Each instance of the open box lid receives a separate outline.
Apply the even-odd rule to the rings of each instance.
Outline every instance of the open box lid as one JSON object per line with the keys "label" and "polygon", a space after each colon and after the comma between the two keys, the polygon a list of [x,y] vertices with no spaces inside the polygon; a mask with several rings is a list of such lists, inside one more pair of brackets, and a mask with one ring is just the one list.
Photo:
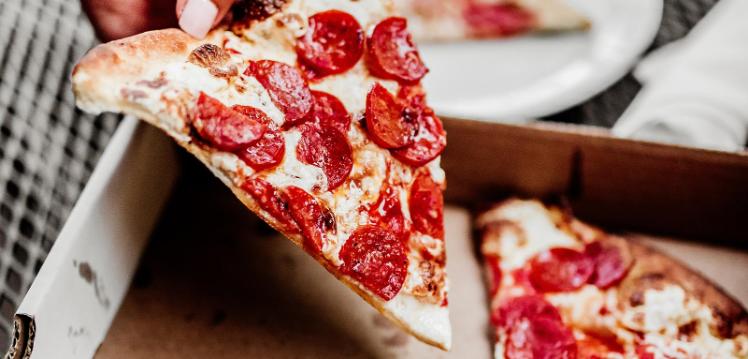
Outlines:
{"label": "open box lid", "polygon": [[520,195],[537,197],[562,196],[569,201],[576,215],[588,221],[613,229],[622,229],[746,247],[748,242],[748,153],[733,153],[705,150],[616,138],[603,129],[576,125],[542,124],[523,126],[445,119],[448,136],[448,145],[443,161],[448,183],[447,200],[468,205],[487,201],[486,193],[497,196]]}
{"label": "open box lid", "polygon": [[[443,159],[448,181],[447,201],[469,206],[489,200],[486,195],[566,196],[579,216],[594,223],[623,229],[678,236],[685,238],[745,245],[746,233],[742,228],[748,205],[748,156],[611,138],[605,130],[574,126],[546,125],[518,126],[446,119],[445,125],[449,134],[449,145]],[[146,239],[176,175],[173,145],[152,128],[125,121],[107,150],[32,287],[17,311],[14,344],[7,356],[15,358],[91,357],[102,341],[125,295]]]}

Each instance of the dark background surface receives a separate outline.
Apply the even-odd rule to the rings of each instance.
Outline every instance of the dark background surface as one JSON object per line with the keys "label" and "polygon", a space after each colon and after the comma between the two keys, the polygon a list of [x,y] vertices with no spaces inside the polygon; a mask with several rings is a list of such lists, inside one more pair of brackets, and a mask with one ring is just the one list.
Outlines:
{"label": "dark background surface", "polygon": [[[116,128],[118,117],[113,115],[93,116],[84,114],[74,107],[69,75],[75,63],[96,41],[90,25],[76,0],[0,0],[0,348],[5,348],[12,326],[12,316],[46,257],[101,154]],[[639,83],[629,74],[602,93],[581,105],[552,116],[548,120],[611,127],[640,89]],[[664,16],[661,27],[650,50],[682,38],[706,13],[717,0],[665,0]]]}

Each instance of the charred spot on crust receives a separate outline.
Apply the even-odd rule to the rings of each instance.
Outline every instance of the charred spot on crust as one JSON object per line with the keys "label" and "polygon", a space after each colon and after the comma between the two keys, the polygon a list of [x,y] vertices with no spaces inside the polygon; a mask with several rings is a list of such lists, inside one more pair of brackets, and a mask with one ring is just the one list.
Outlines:
{"label": "charred spot on crust", "polygon": [[218,77],[230,77],[238,74],[238,69],[233,65],[228,64],[230,56],[224,49],[216,45],[210,43],[201,45],[193,50],[188,57],[189,62],[202,67],[208,69],[211,75]]}
{"label": "charred spot on crust", "polygon": [[229,54],[219,46],[208,43],[207,44],[203,44],[194,49],[190,54],[188,58],[189,62],[202,67],[210,68],[223,65],[230,60]]}
{"label": "charred spot on crust", "polygon": [[136,84],[144,86],[153,89],[157,89],[162,87],[168,84],[168,80],[167,80],[164,72],[161,72],[158,77],[152,80],[139,80]]}
{"label": "charred spot on crust", "polygon": [[654,283],[659,282],[665,280],[666,276],[662,273],[656,272],[652,272],[641,275],[638,279],[643,282]]}
{"label": "charred spot on crust", "polygon": [[264,20],[280,11],[283,6],[287,3],[287,0],[239,0],[231,8],[232,21],[231,19],[231,31],[238,32],[250,26],[252,22]]}
{"label": "charred spot on crust", "polygon": [[134,101],[148,97],[147,93],[143,91],[138,89],[122,88],[120,91],[121,96],[127,100],[132,101]]}
{"label": "charred spot on crust", "polygon": [[640,291],[636,291],[631,295],[629,299],[629,303],[632,307],[636,307],[644,304],[644,297],[642,292]]}
{"label": "charred spot on crust", "polygon": [[715,320],[711,329],[716,332],[716,335],[721,338],[734,338],[739,335],[743,335],[748,334],[748,313],[737,307],[735,312],[727,312],[718,306],[716,305],[710,305],[710,308],[714,316]]}
{"label": "charred spot on crust", "polygon": [[678,329],[678,335],[685,338],[689,339],[695,334],[696,334],[698,323],[699,322],[695,320],[680,326]]}
{"label": "charred spot on crust", "polygon": [[418,266],[418,274],[423,282],[412,288],[412,294],[424,301],[433,304],[441,304],[445,299],[441,294],[445,279],[443,267],[433,260],[431,259],[424,259]]}
{"label": "charred spot on crust", "polygon": [[335,216],[329,209],[325,208],[320,219],[322,227],[324,231],[329,232],[335,233],[337,232]]}

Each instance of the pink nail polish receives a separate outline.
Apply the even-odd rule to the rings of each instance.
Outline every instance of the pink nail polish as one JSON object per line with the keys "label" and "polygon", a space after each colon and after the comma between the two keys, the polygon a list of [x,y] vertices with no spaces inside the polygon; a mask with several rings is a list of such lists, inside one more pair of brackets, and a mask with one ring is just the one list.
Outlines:
{"label": "pink nail polish", "polygon": [[216,5],[211,0],[188,0],[186,3],[179,19],[179,25],[184,31],[193,36],[199,38],[203,38],[210,29],[218,12]]}

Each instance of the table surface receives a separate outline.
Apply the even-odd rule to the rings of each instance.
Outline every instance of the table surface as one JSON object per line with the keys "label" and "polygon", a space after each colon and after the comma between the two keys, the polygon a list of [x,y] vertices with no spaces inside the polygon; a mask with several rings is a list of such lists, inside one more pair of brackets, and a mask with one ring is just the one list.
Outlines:
{"label": "table surface", "polygon": [[[6,347],[12,324],[13,314],[41,266],[104,148],[114,132],[119,118],[111,114],[94,117],[75,109],[69,75],[76,61],[97,42],[90,25],[76,0],[1,0],[0,5],[0,347]],[[611,127],[641,87],[631,75],[627,75],[604,92],[581,105],[552,116],[548,120]],[[665,0],[664,18],[652,48],[656,48],[684,36],[717,0]]]}

